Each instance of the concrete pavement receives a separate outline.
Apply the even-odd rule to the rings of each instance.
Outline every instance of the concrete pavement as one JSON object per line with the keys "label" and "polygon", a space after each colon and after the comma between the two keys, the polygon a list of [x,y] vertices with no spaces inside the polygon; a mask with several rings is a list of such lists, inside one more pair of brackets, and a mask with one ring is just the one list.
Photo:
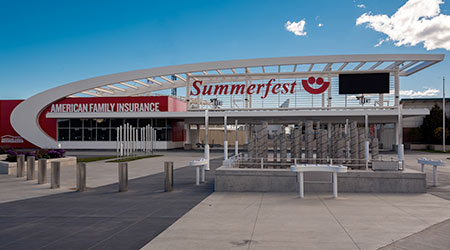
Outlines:
{"label": "concrete pavement", "polygon": [[[61,167],[61,188],[57,189],[50,189],[50,168],[47,169],[48,184],[38,185],[37,180],[26,181],[26,177],[20,178],[9,175],[0,175],[0,203],[13,201],[67,192],[73,192],[76,186],[76,166]],[[203,157],[203,152],[197,151],[164,151],[162,152],[154,153],[164,155],[161,157],[150,158],[133,161],[128,163],[128,175],[130,180],[141,177],[155,174],[163,171],[165,161],[174,161],[174,169],[187,166],[190,161]],[[93,188],[118,182],[118,163],[105,163],[105,161],[95,162],[87,163],[87,188]],[[211,152],[210,158],[220,157],[224,155],[216,152]]]}
{"label": "concrete pavement", "polygon": [[319,195],[307,195],[305,199],[299,200],[296,193],[216,193],[212,194],[143,248],[144,250],[206,249],[211,250],[222,249],[377,249],[442,221],[450,218],[450,201],[444,200],[429,194],[406,195],[386,194],[341,194],[339,198],[333,200],[329,194]]}
{"label": "concrete pavement", "polygon": [[450,159],[449,161],[450,153],[428,153],[417,151],[408,151],[405,155],[405,163],[407,168],[416,170],[420,171],[420,164],[417,163],[417,158],[425,157],[429,159],[438,160],[442,160],[447,163],[445,167],[438,167],[438,187],[432,187],[432,183],[433,178],[432,171],[433,168],[430,166],[426,166],[425,170],[427,178],[427,185],[428,187],[427,192],[448,200],[450,200]]}
{"label": "concrete pavement", "polygon": [[179,168],[174,171],[174,190],[170,192],[163,192],[164,186],[164,173],[159,173],[134,179],[129,182],[129,191],[118,193],[117,184],[112,184],[92,189],[85,193],[72,192],[10,202],[0,203],[0,249],[14,250],[18,249],[65,250],[104,249],[110,250],[139,249],[206,197],[213,192],[213,168],[221,163],[221,159],[218,160],[212,160],[212,170],[207,172],[207,182],[199,186],[195,186],[195,170],[190,167]]}
{"label": "concrete pavement", "polygon": [[[429,187],[429,194],[349,194],[341,193],[339,199],[331,199],[331,194],[321,194],[307,193],[305,199],[299,200],[296,193],[214,193],[202,201],[211,191],[202,191],[192,204],[184,193],[179,195],[179,203],[164,203],[159,195],[148,190],[144,192],[139,191],[128,197],[115,193],[116,185],[103,186],[117,182],[117,164],[88,163],[88,187],[95,188],[84,194],[71,193],[5,203],[1,226],[26,222],[31,218],[42,217],[42,225],[32,220],[28,232],[41,231],[53,242],[47,249],[58,249],[68,236],[87,235],[93,239],[86,244],[74,242],[73,249],[87,249],[90,242],[93,249],[106,249],[117,246],[117,249],[135,249],[142,246],[146,249],[317,249],[392,249],[450,249],[450,244],[445,236],[450,234],[450,167],[445,155],[416,152],[408,152],[405,156],[406,168],[421,169],[415,158],[423,157],[447,160],[447,166],[438,170],[439,186],[435,188]],[[0,176],[0,188],[5,191],[0,193],[0,203],[8,201],[72,191],[75,184],[75,167],[62,169],[62,189],[52,190],[45,186],[11,176]],[[174,161],[175,168],[186,166],[190,160],[202,157],[202,152],[169,152],[162,157],[129,162],[130,179],[135,178],[136,187],[151,184],[150,178],[161,178],[163,162],[169,160]],[[28,241],[16,241],[7,246],[20,246],[25,242],[37,242],[32,234]],[[19,226],[11,235],[24,235],[28,231]],[[189,182],[194,181],[194,169],[186,169]],[[163,219],[160,214],[166,211],[177,214]],[[431,185],[431,168],[427,168],[427,183]],[[75,205],[75,201],[83,201],[82,206]],[[214,153],[213,157],[221,157],[222,153]],[[80,229],[74,234],[72,225]],[[57,209],[54,213],[45,209]],[[154,238],[151,242],[144,246],[145,242]],[[59,227],[68,229],[60,232]],[[80,223],[71,224],[81,219]],[[221,164],[219,159],[215,164]]]}
{"label": "concrete pavement", "polygon": [[[440,197],[450,197],[450,193],[447,189],[450,185],[450,165],[439,170],[439,187],[430,189],[431,194],[357,194],[341,193],[338,199],[331,199],[331,194],[306,194],[306,199],[299,200],[296,193],[214,193],[194,208],[143,248],[147,250],[154,249],[261,249],[376,249],[386,246],[386,249],[398,249],[392,246],[409,246],[404,249],[424,249],[423,245],[435,247],[426,249],[450,249],[450,244],[444,235],[450,235],[450,201],[432,195],[440,192]],[[441,155],[419,152],[408,152],[405,161],[408,168],[419,170],[416,158],[423,157],[446,160],[447,155]],[[428,185],[432,184],[431,167],[426,169]],[[430,235],[440,235],[440,241],[430,241]],[[414,244],[416,240],[425,244]]]}

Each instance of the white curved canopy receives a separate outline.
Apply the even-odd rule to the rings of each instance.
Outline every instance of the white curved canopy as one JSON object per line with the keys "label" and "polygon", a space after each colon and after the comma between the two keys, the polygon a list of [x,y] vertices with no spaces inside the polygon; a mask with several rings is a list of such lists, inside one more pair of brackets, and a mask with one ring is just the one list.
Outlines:
{"label": "white curved canopy", "polygon": [[55,147],[57,142],[45,134],[39,126],[38,119],[41,112],[49,105],[63,98],[82,95],[93,96],[134,96],[161,90],[182,87],[186,86],[188,77],[194,78],[198,76],[220,77],[244,75],[265,78],[275,75],[327,74],[334,75],[341,73],[360,72],[398,72],[400,76],[408,76],[443,60],[444,54],[381,54],[377,55],[343,55],[321,56],[304,56],[254,59],[222,61],[190,64],[163,67],[132,71],[101,76],[69,83],[37,94],[24,101],[15,108],[11,116],[11,123],[14,129],[24,138],[34,144],[41,147]]}

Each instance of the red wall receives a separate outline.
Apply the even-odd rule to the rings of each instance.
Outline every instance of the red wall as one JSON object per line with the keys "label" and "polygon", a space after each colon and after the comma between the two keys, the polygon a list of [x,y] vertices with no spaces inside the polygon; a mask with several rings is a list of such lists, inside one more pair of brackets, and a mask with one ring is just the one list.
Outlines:
{"label": "red wall", "polygon": [[184,129],[184,121],[182,120],[173,120],[172,123],[172,141],[175,142],[184,141],[185,139],[185,133],[186,133]]}
{"label": "red wall", "polygon": [[[54,103],[57,104],[74,104],[97,103],[95,104],[110,103],[159,103],[159,110],[162,112],[179,112],[186,111],[186,102],[167,96],[152,96],[150,97],[100,97],[78,98],[66,98]],[[10,115],[16,106],[24,100],[0,100],[0,137],[6,135],[15,136],[19,136],[10,124]],[[44,132],[51,137],[56,140],[57,132],[57,126],[56,119],[50,118],[46,118],[46,114],[51,111],[51,103],[39,116],[39,125]],[[183,120],[172,121],[172,141],[184,141],[185,135]],[[35,148],[37,147],[24,139],[24,143],[0,143],[0,147],[6,145],[13,148]]]}
{"label": "red wall", "polygon": [[[176,110],[183,110],[183,106],[186,111],[186,107],[185,103],[174,98],[169,97],[165,96],[152,96],[150,97],[105,97],[73,98],[66,98],[56,102],[53,104],[80,104],[93,103],[97,104],[108,103],[146,103],[150,102],[155,103],[159,103],[159,110],[163,112],[166,111],[172,112]],[[46,114],[52,109],[50,104],[41,114],[39,117],[39,123],[43,131],[51,137],[56,140],[57,133],[56,129],[57,129],[56,119],[46,118]]]}
{"label": "red wall", "polygon": [[[11,125],[10,120],[10,116],[15,107],[20,104],[23,100],[0,100],[0,138],[7,135],[12,136],[19,137],[21,138],[17,132],[15,131]],[[0,142],[0,146],[7,146],[13,148],[37,148],[36,146],[27,141],[22,138],[24,142],[22,143],[1,143],[1,139]]]}

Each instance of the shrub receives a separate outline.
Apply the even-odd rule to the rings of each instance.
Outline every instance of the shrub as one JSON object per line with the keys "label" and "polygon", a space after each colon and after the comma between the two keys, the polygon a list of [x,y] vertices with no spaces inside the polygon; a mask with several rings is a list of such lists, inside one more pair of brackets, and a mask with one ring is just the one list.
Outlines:
{"label": "shrub", "polygon": [[35,151],[30,151],[26,152],[16,151],[9,149],[4,151],[7,155],[6,161],[11,162],[16,162],[17,160],[17,155],[18,155],[22,154],[26,156],[24,157],[33,156],[36,160],[39,159],[63,158],[65,155],[65,150],[63,149],[42,149]]}
{"label": "shrub", "polygon": [[55,150],[50,150],[46,153],[51,157],[49,158],[61,158],[63,157],[63,153],[59,152],[61,151]]}
{"label": "shrub", "polygon": [[[442,132],[440,133],[441,137],[440,138],[436,136],[435,135],[436,129],[440,127],[442,128],[443,119],[442,114],[442,110],[439,106],[435,105],[430,111],[429,115],[425,116],[423,123],[420,128],[423,138],[423,143],[434,144],[432,143],[437,144],[442,143]],[[449,119],[446,116],[446,130],[449,129],[450,123]]]}
{"label": "shrub", "polygon": [[11,162],[16,162],[17,160],[17,156],[15,153],[14,155],[8,154],[6,158],[6,161]]}
{"label": "shrub", "polygon": [[0,154],[7,154],[7,152],[9,149],[9,147],[7,146],[1,146],[0,149]]}

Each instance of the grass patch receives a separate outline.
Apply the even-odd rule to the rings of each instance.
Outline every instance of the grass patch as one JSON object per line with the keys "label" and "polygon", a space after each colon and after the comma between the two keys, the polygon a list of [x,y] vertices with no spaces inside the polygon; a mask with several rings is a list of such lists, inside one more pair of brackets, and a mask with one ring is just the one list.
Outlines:
{"label": "grass patch", "polygon": [[160,157],[164,155],[147,155],[145,156],[132,156],[123,158],[119,158],[114,160],[106,161],[109,163],[113,163],[128,162],[143,159],[149,158]]}
{"label": "grass patch", "polygon": [[86,157],[78,158],[77,156],[77,162],[81,163],[85,163],[99,161],[107,160],[117,158],[117,156],[99,156],[97,157]]}

